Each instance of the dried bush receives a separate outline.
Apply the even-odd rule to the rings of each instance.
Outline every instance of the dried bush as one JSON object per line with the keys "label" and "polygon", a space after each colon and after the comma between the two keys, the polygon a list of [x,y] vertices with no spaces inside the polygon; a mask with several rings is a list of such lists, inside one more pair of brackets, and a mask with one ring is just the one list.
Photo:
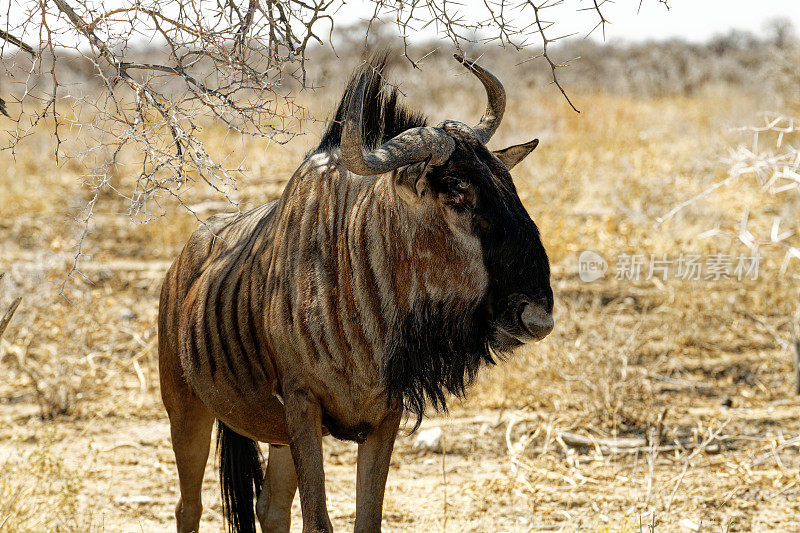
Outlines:
{"label": "dried bush", "polygon": [[[43,2],[8,0],[5,25],[0,30],[0,56],[5,77],[0,112],[14,118],[5,129],[8,140],[4,148],[12,152],[38,127],[48,128],[55,140],[54,158],[74,158],[86,166],[85,185],[91,193],[78,217],[85,224],[70,275],[75,274],[96,204],[108,190],[126,197],[130,219],[142,223],[164,215],[165,205],[179,204],[200,218],[183,199],[186,189],[199,184],[210,188],[233,204],[237,178],[242,174],[244,154],[234,150],[212,153],[202,138],[209,123],[223,122],[232,138],[257,137],[283,144],[297,134],[311,117],[295,98],[297,91],[317,87],[307,68],[313,45],[333,49],[338,37],[334,16],[344,0],[250,0],[243,5],[229,0],[183,0],[122,2],[74,0]],[[545,16],[564,0],[525,1],[493,0],[467,9],[446,0],[402,1],[374,0],[362,37],[367,38],[387,18],[401,36],[405,55],[414,66],[420,58],[411,53],[409,37],[425,28],[435,28],[437,34],[460,51],[470,43],[497,44],[546,60],[552,80],[561,87],[555,71],[561,64],[551,59],[547,47],[558,38]],[[606,0],[592,2],[599,28],[608,22],[602,12]],[[136,174],[133,184],[121,185],[120,174]],[[586,9],[578,0],[571,2],[576,10]],[[527,52],[532,48],[541,48],[540,53]]]}
{"label": "dried bush", "polygon": [[[0,316],[0,337],[1,339],[15,312],[21,301],[21,297],[18,297],[10,304],[8,308],[2,316]],[[4,277],[5,273],[0,272],[0,281]]]}
{"label": "dried bush", "polygon": [[[3,455],[0,459],[0,530],[11,532],[33,532],[46,530],[56,532],[81,530],[86,531],[94,529],[91,519],[76,513],[82,485],[81,472],[65,465],[63,459],[50,449],[54,438],[50,437],[43,440],[34,450],[20,454]],[[47,512],[47,509],[59,509],[59,513]]]}
{"label": "dried bush", "polygon": [[[764,124],[737,128],[740,141],[724,159],[727,169],[726,176],[677,206],[658,220],[663,222],[697,201],[723,191],[739,199],[738,220],[728,220],[726,226],[717,226],[702,233],[702,237],[725,237],[737,241],[756,256],[778,256],[780,264],[779,276],[785,276],[793,262],[800,260],[800,48],[791,25],[783,21],[775,21],[770,25],[772,37],[766,42],[772,61],[754,61],[758,75],[760,93],[758,101],[766,107],[773,106],[780,111],[764,112]],[[742,50],[753,53],[753,39],[736,38],[714,44],[723,51]],[[797,293],[793,310],[793,330],[790,335],[796,339],[800,333],[800,293]],[[753,204],[747,189],[753,185],[767,195],[768,200]],[[787,353],[793,347],[793,339],[776,332],[775,339]],[[770,83],[761,83],[765,79]]]}
{"label": "dried bush", "polygon": [[[658,42],[627,43],[621,42],[601,44],[585,39],[565,41],[553,52],[560,58],[576,58],[561,75],[564,85],[640,97],[664,96],[678,94],[690,96],[706,90],[744,88],[767,107],[787,105],[790,101],[796,104],[800,99],[798,80],[800,45],[794,36],[794,31],[789,20],[775,20],[759,34],[736,30],[712,37],[707,43],[690,43],[676,39]],[[544,72],[531,72],[531,81],[539,85],[549,82]]]}

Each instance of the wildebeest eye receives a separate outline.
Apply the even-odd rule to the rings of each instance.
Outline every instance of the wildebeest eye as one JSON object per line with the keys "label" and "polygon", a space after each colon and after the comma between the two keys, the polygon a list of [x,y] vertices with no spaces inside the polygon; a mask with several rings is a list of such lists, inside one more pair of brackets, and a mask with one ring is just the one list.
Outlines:
{"label": "wildebeest eye", "polygon": [[468,182],[464,181],[455,181],[449,188],[447,194],[447,203],[454,207],[470,207],[474,202],[474,193],[472,185]]}

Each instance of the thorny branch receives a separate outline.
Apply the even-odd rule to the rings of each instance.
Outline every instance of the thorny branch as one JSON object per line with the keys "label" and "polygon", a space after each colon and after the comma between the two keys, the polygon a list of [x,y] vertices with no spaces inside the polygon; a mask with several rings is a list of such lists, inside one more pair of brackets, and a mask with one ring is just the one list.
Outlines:
{"label": "thorny branch", "polygon": [[[243,166],[224,163],[232,154],[209,154],[201,139],[214,120],[236,135],[261,137],[281,144],[290,140],[310,116],[292,97],[296,91],[314,87],[306,67],[313,46],[333,46],[336,14],[345,0],[121,0],[52,0],[7,0],[0,36],[0,57],[2,61],[0,112],[14,118],[2,123],[9,141],[1,148],[14,154],[20,143],[42,125],[55,137],[55,159],[66,156],[80,160],[88,170],[84,177],[92,198],[78,219],[84,229],[68,279],[78,271],[95,204],[110,189],[128,201],[128,213],[135,222],[146,222],[163,214],[163,200],[185,206],[183,194],[196,184],[204,184],[236,205],[232,195]],[[570,3],[574,11],[593,9],[604,32],[606,23],[605,0],[533,0],[486,0],[468,5],[459,0],[365,0],[368,16],[367,36],[373,24],[392,19],[403,42],[404,54],[415,67],[426,56],[412,58],[411,43],[421,32],[447,40],[461,53],[477,44],[497,44],[520,51],[541,45],[541,54],[552,70],[552,80],[577,112],[557,78],[557,69],[566,65],[551,58],[551,23],[540,18],[543,9]],[[121,185],[117,178],[124,167],[126,176],[135,168],[133,185]],[[64,136],[67,130],[81,134]]]}
{"label": "thorny branch", "polygon": [[35,57],[36,53],[34,49],[29,45],[25,43],[20,39],[0,29],[0,38],[13,44]]}
{"label": "thorny branch", "polygon": [[593,8],[596,12],[599,18],[599,22],[597,24],[589,33],[590,34],[594,32],[600,26],[602,33],[605,40],[605,26],[611,21],[608,21],[600,10],[600,6],[611,0],[602,0],[598,4],[597,0],[593,0]]}
{"label": "thorny branch", "polygon": [[556,72],[557,68],[566,66],[563,64],[558,64],[553,61],[548,53],[548,45],[557,39],[548,39],[545,35],[545,29],[542,21],[540,17],[540,11],[547,7],[551,7],[554,3],[548,6],[546,2],[537,6],[532,0],[527,1],[532,8],[535,16],[535,22],[542,40],[542,52],[540,56],[535,56],[533,59],[537,57],[543,57],[548,63],[551,69],[553,82],[558,88],[574,111],[581,112],[575,107],[558,80]]}
{"label": "thorny branch", "polygon": [[[0,316],[0,337],[1,339],[5,331],[22,299],[21,297],[17,297],[8,308],[2,316]],[[4,277],[5,273],[0,271],[0,280]]]}
{"label": "thorny branch", "polygon": [[[751,146],[740,145],[730,155],[727,161],[729,167],[728,176],[713,184],[694,196],[684,201],[656,220],[657,225],[664,223],[686,208],[720,190],[748,178],[754,179],[761,188],[777,198],[783,198],[788,206],[797,201],[800,191],[800,120],[789,115],[766,116],[764,126],[746,127],[739,130],[751,135]],[[790,220],[775,217],[768,235],[758,238],[748,230],[750,213],[745,211],[735,231],[717,228],[704,232],[701,237],[724,235],[738,240],[753,251],[758,251],[759,247],[766,246],[782,249],[784,253],[781,274],[785,273],[791,260],[800,260],[800,248],[789,240],[799,234],[797,217]],[[796,208],[787,211],[796,213]]]}

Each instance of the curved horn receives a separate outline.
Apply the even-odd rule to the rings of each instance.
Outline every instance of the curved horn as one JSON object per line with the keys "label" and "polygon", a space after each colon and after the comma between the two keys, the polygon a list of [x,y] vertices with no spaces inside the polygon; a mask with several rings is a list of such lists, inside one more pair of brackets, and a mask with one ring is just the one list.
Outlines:
{"label": "curved horn", "polygon": [[499,126],[501,122],[505,110],[506,100],[506,95],[502,84],[495,76],[472,61],[465,60],[461,55],[454,54],[455,59],[460,62],[467,68],[481,81],[485,88],[488,98],[488,102],[486,110],[483,116],[477,125],[473,127],[473,131],[484,144],[488,142]]}
{"label": "curved horn", "polygon": [[408,129],[369,153],[364,155],[362,139],[362,124],[363,104],[367,75],[363,73],[351,97],[342,131],[340,146],[343,161],[348,170],[356,174],[366,176],[384,173],[406,165],[430,159],[432,164],[442,164],[451,156],[456,142],[440,128],[428,127],[420,127]]}

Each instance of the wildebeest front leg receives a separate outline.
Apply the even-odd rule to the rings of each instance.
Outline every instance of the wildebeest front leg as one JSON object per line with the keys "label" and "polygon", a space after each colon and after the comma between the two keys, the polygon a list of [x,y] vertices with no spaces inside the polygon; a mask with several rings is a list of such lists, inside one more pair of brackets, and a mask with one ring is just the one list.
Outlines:
{"label": "wildebeest front leg", "polygon": [[388,414],[382,423],[369,435],[364,443],[359,445],[357,464],[357,485],[355,533],[377,532],[381,531],[382,510],[385,488],[393,447],[401,418],[403,413],[399,411]]}
{"label": "wildebeest front leg", "polygon": [[305,391],[284,392],[288,431],[290,438],[290,447],[298,482],[303,521],[303,533],[326,533],[332,531],[332,525],[327,512],[322,451],[322,410],[318,401]]}
{"label": "wildebeest front leg", "polygon": [[284,533],[290,531],[291,519],[291,507],[297,487],[297,478],[290,448],[286,446],[270,445],[266,474],[259,499],[256,506],[257,514],[263,533]]}

